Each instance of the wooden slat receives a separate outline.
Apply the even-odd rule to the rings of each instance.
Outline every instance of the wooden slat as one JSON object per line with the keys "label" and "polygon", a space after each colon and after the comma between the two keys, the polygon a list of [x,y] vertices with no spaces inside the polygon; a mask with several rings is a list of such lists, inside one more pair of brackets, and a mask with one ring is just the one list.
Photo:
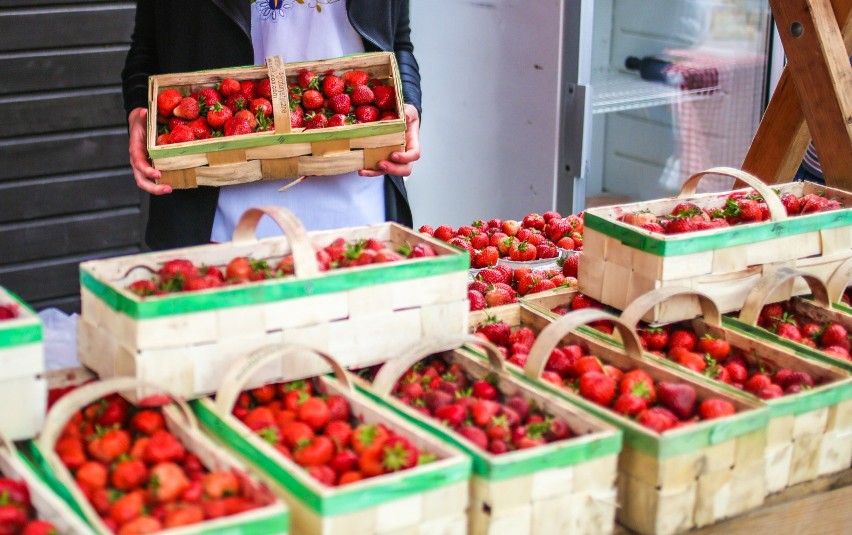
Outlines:
{"label": "wooden slat", "polygon": [[40,178],[17,182],[0,183],[0,223],[19,221],[121,207],[139,206],[143,195],[136,185],[129,167],[100,172],[76,174],[45,178]]}
{"label": "wooden slat", "polygon": [[115,84],[124,64],[128,46],[117,45],[82,49],[78,49],[47,54],[42,51],[8,55],[0,59],[0,94],[23,93],[31,91],[41,91],[46,88],[57,89],[95,87]]}
{"label": "wooden slat", "polygon": [[0,99],[0,107],[3,111],[4,120],[0,122],[0,138],[16,136],[25,136],[55,132],[110,127],[124,127],[126,123],[120,87],[115,87],[8,96]]}
{"label": "wooden slat", "polygon": [[125,128],[114,128],[80,133],[10,139],[5,141],[0,141],[0,181],[83,171],[116,168],[128,165],[127,147],[128,143],[127,134]]}
{"label": "wooden slat", "polygon": [[[829,185],[846,189],[852,188],[852,125],[847,124],[847,119],[852,116],[852,69],[849,65],[849,55],[829,0],[770,0],[788,59],[787,69],[791,74],[802,110],[810,126],[810,132],[819,153],[824,175]],[[791,28],[796,24],[800,25],[803,31],[799,37],[795,36]],[[796,143],[801,144],[801,135],[793,137]],[[771,154],[762,154],[763,158],[773,158]],[[842,25],[846,27],[846,19],[842,17]]]}
{"label": "wooden slat", "polygon": [[10,264],[46,258],[66,256],[137,244],[141,242],[141,231],[139,223],[140,213],[138,207],[113,211],[48,219],[0,226],[0,249],[3,253],[0,264]]}
{"label": "wooden slat", "polygon": [[128,42],[133,28],[135,10],[132,4],[102,6],[58,6],[0,12],[0,49],[7,52],[11,51],[96,45],[111,45],[117,43]]}

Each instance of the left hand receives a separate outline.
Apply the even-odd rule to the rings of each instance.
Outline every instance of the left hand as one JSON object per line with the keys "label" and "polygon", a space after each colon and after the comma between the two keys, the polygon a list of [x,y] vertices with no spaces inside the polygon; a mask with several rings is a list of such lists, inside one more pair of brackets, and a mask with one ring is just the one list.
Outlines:
{"label": "left hand", "polygon": [[401,176],[408,176],[412,173],[413,163],[420,159],[419,132],[419,115],[416,108],[410,104],[404,104],[404,111],[406,118],[407,127],[406,134],[406,150],[403,152],[395,152],[391,155],[390,160],[383,160],[377,163],[377,170],[362,169],[358,172],[360,176],[373,177],[389,174]]}

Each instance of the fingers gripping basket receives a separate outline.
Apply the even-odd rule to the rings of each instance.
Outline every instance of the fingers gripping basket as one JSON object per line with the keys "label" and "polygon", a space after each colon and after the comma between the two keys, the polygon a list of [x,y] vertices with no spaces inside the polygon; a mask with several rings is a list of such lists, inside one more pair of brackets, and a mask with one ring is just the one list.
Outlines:
{"label": "fingers gripping basket", "polygon": [[[718,309],[708,296],[698,295],[704,310],[702,317],[691,320],[689,325],[699,337],[709,335],[729,342],[733,348],[740,350],[753,365],[765,369],[770,373],[782,368],[808,373],[817,385],[802,391],[763,401],[770,409],[765,456],[766,466],[765,476],[767,493],[774,493],[796,484],[849,468],[852,458],[852,420],[842,416],[852,408],[852,377],[839,369],[802,356],[801,351],[775,347],[758,338],[746,335],[723,325]],[[660,302],[678,295],[695,292],[689,289],[672,287],[655,290],[639,299],[625,309],[621,316],[622,321],[632,326],[651,308]],[[734,388],[700,374],[695,376],[726,388]],[[659,359],[662,363],[673,366],[679,365],[666,359]]]}
{"label": "fingers gripping basket", "polygon": [[[620,428],[624,434],[624,443],[619,457],[618,490],[618,521],[630,529],[643,534],[671,534],[714,523],[719,520],[756,508],[764,502],[764,457],[768,410],[759,403],[698,381],[684,373],[642,356],[641,345],[635,331],[616,317],[598,310],[582,309],[565,315],[544,329],[539,335],[530,353],[524,372],[529,381],[595,414]],[[589,352],[602,362],[624,370],[642,369],[655,380],[690,384],[696,392],[698,402],[711,396],[727,400],[735,406],[737,413],[720,419],[701,421],[660,434],[562,387],[540,379],[553,347],[563,343],[587,345]],[[618,347],[593,336],[576,334],[578,326],[601,320],[611,320],[624,342],[624,347]]]}
{"label": "fingers gripping basket", "polygon": [[36,435],[41,426],[46,411],[47,391],[46,382],[40,377],[45,369],[42,336],[42,323],[38,315],[14,294],[0,287],[0,306],[4,306],[16,311],[17,317],[0,321],[0,407],[19,407],[19,410],[6,410],[0,422],[0,432],[12,440],[28,439]]}
{"label": "fingers gripping basket", "polygon": [[[689,177],[678,198],[591,209],[585,212],[584,249],[579,268],[579,291],[620,311],[638,297],[658,287],[684,286],[711,296],[723,313],[740,309],[748,292],[762,275],[780,267],[792,267],[825,278],[850,255],[852,248],[852,208],[788,217],[778,195],[758,179],[740,170],[728,168],[713,168]],[[701,178],[712,174],[734,177],[748,184],[761,195],[769,207],[770,221],[674,235],[663,235],[623,223],[618,219],[624,214],[648,209],[655,214],[667,214],[680,202],[691,202],[701,207],[715,207],[724,202],[727,194],[694,194]],[[650,322],[666,322],[686,319],[700,315],[700,308],[693,296],[681,296],[657,306],[643,318]],[[852,206],[852,197],[846,192],[809,183],[796,182],[780,186],[780,191],[799,195],[822,192],[842,200],[844,206]],[[807,287],[799,283],[786,297],[806,293]]]}
{"label": "fingers gripping basket", "polygon": [[[384,364],[370,386],[360,383],[365,392],[422,428],[464,450],[473,459],[473,476],[471,485],[468,533],[497,535],[502,533],[523,534],[546,533],[550,534],[611,533],[614,528],[614,486],[616,459],[620,446],[620,434],[610,426],[575,407],[530,387],[506,371],[498,348],[475,337],[428,340],[413,346],[398,357]],[[407,370],[425,358],[438,352],[450,363],[458,365],[468,374],[477,379],[491,378],[498,391],[508,396],[519,395],[553,417],[564,419],[573,432],[574,437],[530,448],[494,454],[485,451],[436,419],[426,416],[391,395],[394,386]],[[487,362],[461,347],[466,343],[480,344],[487,352]]]}
{"label": "fingers gripping basket", "polygon": [[[470,461],[459,450],[427,434],[352,388],[347,372],[325,353],[301,346],[290,345],[261,348],[237,362],[225,375],[215,400],[206,397],[192,403],[205,428],[255,466],[290,505],[294,532],[307,535],[316,534],[430,533],[462,533],[466,522],[467,490],[470,473]],[[332,368],[336,381],[324,376],[318,379],[325,394],[342,396],[347,400],[356,419],[368,424],[382,424],[412,441],[419,449],[437,454],[437,460],[428,464],[335,487],[326,486],[311,477],[304,468],[284,456],[234,416],[232,412],[238,396],[248,387],[311,376],[298,373],[298,363],[305,360],[319,360]]]}
{"label": "fingers gripping basket", "polygon": [[[272,494],[269,489],[248,473],[245,466],[224,449],[216,445],[200,431],[191,409],[180,399],[170,395],[173,404],[163,407],[166,427],[184,446],[187,452],[195,454],[206,469],[229,471],[239,477],[241,492],[255,504],[256,508],[240,513],[209,520],[183,528],[166,529],[160,532],[176,535],[221,533],[235,530],[250,533],[286,534],[289,530],[289,514],[285,505]],[[114,393],[134,393],[133,397],[143,398],[162,395],[163,389],[128,377],[117,377],[84,385],[64,395],[56,402],[47,415],[44,427],[38,438],[33,442],[30,450],[46,479],[56,491],[61,493],[71,507],[80,512],[97,533],[112,533],[101,518],[55,451],[55,447],[69,418],[92,402]]]}
{"label": "fingers gripping basket", "polygon": [[[284,64],[279,56],[267,58],[265,66],[258,66],[153,76],[149,78],[148,152],[153,164],[163,175],[158,183],[170,185],[174,188],[193,188],[199,186],[224,186],[264,180],[294,178],[305,175],[335,175],[363,169],[373,169],[379,161],[388,159],[394,151],[404,151],[406,126],[400,78],[394,54],[390,52],[375,52],[326,60]],[[174,88],[186,94],[217,84],[227,77],[239,80],[257,80],[268,76],[271,82],[274,130],[157,146],[157,97],[163,89]],[[396,119],[312,130],[291,128],[288,83],[295,81],[303,68],[319,73],[364,70],[373,79],[381,80],[394,88],[396,104]]]}
{"label": "fingers gripping basket", "polygon": [[[81,361],[102,376],[131,375],[163,386],[187,399],[215,392],[220,385],[221,371],[250,350],[271,344],[291,342],[308,344],[333,354],[344,367],[382,362],[413,341],[447,332],[463,334],[467,327],[468,304],[466,296],[467,257],[457,249],[393,223],[308,233],[291,212],[277,206],[248,209],[239,222],[232,242],[86,262],[80,266],[82,311],[78,339]],[[296,275],[245,284],[141,298],[126,289],[131,280],[144,277],[168,259],[187,258],[200,265],[223,266],[238,255],[267,260],[273,265],[292,252]],[[314,246],[324,246],[341,237],[348,241],[374,238],[395,249],[403,245],[429,244],[438,256],[319,272]],[[255,226],[263,215],[271,216],[284,232],[286,237],[254,239]],[[307,360],[315,375],[329,371],[324,362]]]}

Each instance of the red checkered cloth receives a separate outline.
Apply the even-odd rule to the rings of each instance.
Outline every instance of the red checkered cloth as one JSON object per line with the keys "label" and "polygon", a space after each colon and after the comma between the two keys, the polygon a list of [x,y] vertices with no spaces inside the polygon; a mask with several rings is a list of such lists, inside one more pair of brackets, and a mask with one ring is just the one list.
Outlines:
{"label": "red checkered cloth", "polygon": [[[741,167],[761,118],[766,57],[758,54],[722,54],[700,49],[686,50],[667,50],[666,54],[676,59],[670,69],[684,76],[681,86],[684,96],[673,104],[676,167],[667,181],[669,186],[676,190],[692,174],[717,166]],[[710,176],[701,180],[698,191],[709,192],[730,189],[733,179]]]}

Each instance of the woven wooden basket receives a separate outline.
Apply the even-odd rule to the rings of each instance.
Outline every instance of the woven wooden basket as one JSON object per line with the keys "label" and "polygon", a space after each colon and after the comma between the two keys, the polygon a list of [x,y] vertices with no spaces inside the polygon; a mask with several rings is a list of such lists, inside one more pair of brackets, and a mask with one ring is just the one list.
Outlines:
{"label": "woven wooden basket", "polygon": [[[252,349],[275,343],[306,343],[333,354],[344,367],[362,366],[386,360],[411,343],[424,337],[466,332],[469,307],[466,296],[468,258],[457,249],[394,223],[308,233],[291,212],[275,207],[249,209],[239,223],[232,242],[86,262],[80,265],[82,309],[79,325],[78,344],[81,361],[102,376],[131,375],[158,384],[189,399],[217,391],[223,369]],[[223,266],[236,256],[270,259],[272,264],[292,251],[296,275],[235,286],[141,298],[126,289],[127,285],[169,259],[188,258],[198,264]],[[349,240],[375,238],[395,248],[405,244],[428,243],[438,256],[319,272],[313,245],[324,246],[339,237]],[[272,216],[287,236],[254,240],[255,225],[263,215]],[[304,373],[318,374],[330,371],[323,362],[306,360]]]}
{"label": "woven wooden basket", "polygon": [[[723,325],[718,309],[709,297],[698,294],[704,310],[702,317],[691,320],[691,326],[700,337],[709,334],[729,342],[732,347],[740,349],[750,359],[755,359],[772,369],[784,368],[808,372],[818,385],[801,392],[763,401],[770,409],[766,449],[766,490],[768,494],[780,491],[790,486],[849,468],[852,463],[852,377],[849,373],[807,357],[800,351],[773,346],[758,338],[746,335]],[[622,313],[621,320],[634,327],[645,313],[661,301],[683,294],[695,294],[692,290],[674,287],[660,289],[645,295],[632,304]],[[695,377],[739,393],[739,390],[696,373]],[[681,368],[669,359],[659,359],[664,364]],[[654,358],[649,352],[645,355]]]}
{"label": "woven wooden basket", "polygon": [[[768,410],[764,405],[746,397],[696,380],[693,376],[643,356],[640,342],[634,330],[613,315],[595,309],[582,309],[563,316],[541,331],[530,353],[524,372],[526,379],[539,387],[583,408],[620,428],[624,434],[624,444],[619,457],[618,490],[618,519],[621,524],[641,534],[672,534],[707,525],[758,507],[763,503],[765,493],[764,474],[765,470],[764,453],[767,437]],[[720,397],[733,403],[738,413],[729,417],[699,422],[660,434],[585,399],[573,392],[542,380],[541,375],[554,346],[579,342],[603,363],[626,369],[641,368],[655,380],[688,383],[694,387],[699,401],[707,397]],[[577,327],[601,320],[610,320],[620,332],[625,345],[619,346],[579,332]]]}
{"label": "woven wooden basket", "polygon": [[[214,398],[202,398],[192,403],[198,418],[209,432],[254,466],[289,505],[294,532],[306,535],[405,533],[463,533],[466,525],[467,493],[472,463],[461,451],[431,436],[351,387],[348,374],[332,357],[308,347],[293,345],[280,345],[261,348],[237,362],[223,375],[222,386]],[[422,466],[337,487],[328,487],[315,480],[302,468],[281,454],[232,415],[232,409],[240,393],[249,387],[306,378],[298,364],[305,360],[319,360],[331,367],[337,380],[320,376],[319,381],[325,394],[342,396],[349,402],[353,416],[366,423],[381,423],[412,441],[417,447],[436,454],[439,460]]]}
{"label": "woven wooden basket", "polygon": [[[506,370],[498,349],[475,336],[426,340],[412,346],[397,358],[384,364],[371,384],[357,378],[356,383],[365,393],[434,435],[464,450],[474,460],[467,533],[476,535],[506,533],[522,535],[544,533],[552,534],[611,533],[614,529],[616,464],[622,437],[617,430],[590,414],[526,384]],[[577,436],[537,447],[495,455],[482,450],[448,427],[408,406],[391,395],[392,388],[408,369],[424,358],[439,352],[452,363],[458,365],[475,378],[494,377],[498,390],[509,395],[519,394],[548,413],[565,420]],[[466,343],[478,344],[486,350],[487,360],[467,349]]]}
{"label": "woven wooden basket", "polygon": [[[579,267],[579,291],[620,311],[638,297],[659,287],[678,286],[687,287],[711,296],[724,314],[741,309],[746,296],[761,276],[781,267],[792,267],[825,279],[852,254],[852,208],[792,217],[787,216],[778,194],[754,177],[740,170],[728,168],[713,168],[690,177],[677,198],[590,209],[585,212],[584,248]],[[701,207],[718,207],[729,193],[695,194],[698,183],[705,176],[714,174],[733,177],[746,183],[763,196],[770,210],[771,221],[675,235],[663,235],[623,223],[617,219],[626,213],[647,210],[655,214],[667,214],[680,202],[691,202]],[[649,322],[672,322],[699,316],[701,309],[695,297],[684,295],[663,303],[647,313],[644,319]],[[799,195],[822,192],[838,199],[847,207],[852,207],[852,195],[846,192],[810,183],[795,182],[780,186],[780,193],[791,192]],[[798,284],[778,299],[807,293],[807,285]]]}
{"label": "woven wooden basket", "polygon": [[[162,177],[158,182],[177,188],[193,188],[199,186],[223,186],[264,180],[294,178],[306,175],[331,175],[372,168],[381,160],[388,159],[391,153],[404,150],[406,126],[400,78],[394,54],[389,52],[375,52],[325,60],[284,64],[279,56],[267,58],[266,65],[153,76],[149,77],[148,152],[154,167],[161,171]],[[188,93],[213,85],[228,77],[240,80],[255,80],[269,76],[271,83],[275,130],[235,136],[222,137],[157,146],[157,97],[162,90],[172,88]],[[301,69],[308,69],[318,73],[364,70],[373,79],[385,80],[396,89],[397,119],[312,130],[291,127],[287,83],[296,80]]]}
{"label": "woven wooden basket", "polygon": [[47,394],[46,382],[40,377],[45,369],[42,335],[42,322],[38,315],[17,296],[0,286],[0,304],[12,304],[18,307],[18,317],[0,322],[0,407],[17,407],[17,410],[6,410],[0,420],[0,433],[12,440],[20,440],[34,437],[41,427],[46,410]]}

